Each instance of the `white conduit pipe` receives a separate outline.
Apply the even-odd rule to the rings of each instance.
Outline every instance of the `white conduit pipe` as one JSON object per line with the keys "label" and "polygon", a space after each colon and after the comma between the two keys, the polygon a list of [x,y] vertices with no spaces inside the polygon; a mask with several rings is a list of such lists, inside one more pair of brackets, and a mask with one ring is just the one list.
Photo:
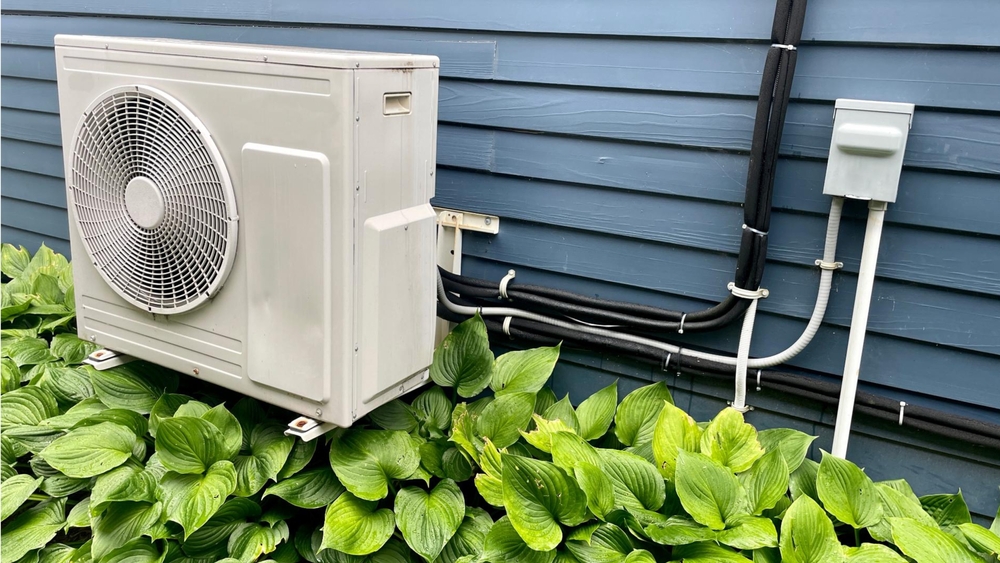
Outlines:
{"label": "white conduit pipe", "polygon": [[876,266],[887,203],[873,200],[869,204],[869,213],[857,285],[856,296],[849,337],[832,449],[832,455],[841,458],[846,458],[863,350],[867,327]]}
{"label": "white conduit pipe", "polygon": [[[465,316],[471,316],[478,312],[482,315],[528,319],[558,327],[635,343],[659,349],[672,354],[679,354],[733,366],[737,366],[737,359],[732,357],[706,353],[688,349],[647,338],[600,327],[565,321],[531,312],[509,307],[475,307],[455,304],[449,298],[439,273],[437,282],[439,301],[451,312]],[[794,344],[784,351],[769,357],[757,359],[749,359],[747,363],[749,368],[764,368],[786,362],[804,349],[816,334],[824,316],[832,283],[832,269],[823,268],[820,285],[813,313],[804,332]],[[834,260],[843,203],[843,198],[834,197],[832,201],[827,230],[823,263],[830,264]]]}
{"label": "white conduit pipe", "polygon": [[767,290],[762,288],[755,291],[750,291],[735,287],[734,282],[730,282],[729,288],[735,297],[752,300],[745,314],[741,334],[736,361],[735,396],[732,406],[741,412],[745,412],[750,409],[746,404],[746,378],[749,354],[757,308],[758,300],[768,296]]}

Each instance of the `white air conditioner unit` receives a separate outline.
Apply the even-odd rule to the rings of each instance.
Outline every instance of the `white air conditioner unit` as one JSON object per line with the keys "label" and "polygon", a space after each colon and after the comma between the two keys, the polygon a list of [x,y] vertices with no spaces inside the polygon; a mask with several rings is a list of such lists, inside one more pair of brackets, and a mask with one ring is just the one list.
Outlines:
{"label": "white air conditioner unit", "polygon": [[79,335],[109,349],[165,366],[327,423],[345,427],[374,408],[423,383],[432,359],[435,323],[435,215],[429,203],[434,191],[438,72],[437,57],[134,38],[56,36],[55,43]]}

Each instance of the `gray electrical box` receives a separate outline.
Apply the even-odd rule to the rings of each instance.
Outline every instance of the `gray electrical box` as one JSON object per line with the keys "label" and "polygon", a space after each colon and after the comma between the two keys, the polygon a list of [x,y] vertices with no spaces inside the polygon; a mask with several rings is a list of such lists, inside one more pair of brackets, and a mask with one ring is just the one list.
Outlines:
{"label": "gray electrical box", "polygon": [[914,110],[914,104],[844,99],[837,99],[835,108],[833,132],[823,194],[858,199],[895,202],[906,143]]}

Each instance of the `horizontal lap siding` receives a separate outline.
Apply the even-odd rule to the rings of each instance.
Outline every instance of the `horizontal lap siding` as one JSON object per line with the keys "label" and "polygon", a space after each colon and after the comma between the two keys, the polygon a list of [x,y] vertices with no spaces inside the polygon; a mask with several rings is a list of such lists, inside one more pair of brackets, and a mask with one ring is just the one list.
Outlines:
{"label": "horizontal lap siding", "polygon": [[[774,0],[633,0],[626,2],[551,0],[543,10],[531,0],[500,2],[371,0],[330,3],[261,0],[233,3],[136,0],[5,0],[0,34],[3,240],[35,247],[40,241],[68,253],[53,40],[55,33],[145,36],[433,54],[441,57],[437,205],[501,215],[500,234],[467,236],[465,272],[494,280],[516,267],[519,280],[691,311],[721,299],[734,268],[755,100],[770,29]],[[812,310],[829,199],[821,194],[835,98],[850,97],[917,103],[897,203],[889,207],[862,371],[866,389],[1000,423],[1000,50],[1000,6],[992,0],[811,0],[778,165],[766,285],[772,296],[763,302],[751,353],[766,356],[794,342]],[[876,477],[907,476],[921,492],[963,488],[973,509],[984,515],[997,507],[998,462],[952,444],[861,420],[851,454]],[[815,342],[791,364],[835,381],[843,363],[864,228],[864,205],[848,204],[838,254],[846,269],[836,274],[828,316]],[[620,376],[622,392],[664,375],[644,366],[591,353],[569,352],[553,384],[576,400]],[[752,420],[760,426],[791,425],[820,436],[819,447],[829,447],[833,412],[767,395],[755,394]],[[693,381],[669,375],[679,402],[703,419],[722,406],[730,391],[725,382]],[[715,334],[678,337],[685,343],[734,353],[740,335],[735,325]]]}

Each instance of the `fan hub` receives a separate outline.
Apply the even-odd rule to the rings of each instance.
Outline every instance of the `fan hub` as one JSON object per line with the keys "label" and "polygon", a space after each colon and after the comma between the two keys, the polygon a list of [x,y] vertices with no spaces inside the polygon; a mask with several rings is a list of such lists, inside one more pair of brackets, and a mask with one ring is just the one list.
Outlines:
{"label": "fan hub", "polygon": [[162,222],[165,215],[165,205],[163,195],[161,191],[152,180],[143,176],[137,176],[128,182],[124,195],[126,210],[131,219],[139,226],[145,229],[156,229]]}

